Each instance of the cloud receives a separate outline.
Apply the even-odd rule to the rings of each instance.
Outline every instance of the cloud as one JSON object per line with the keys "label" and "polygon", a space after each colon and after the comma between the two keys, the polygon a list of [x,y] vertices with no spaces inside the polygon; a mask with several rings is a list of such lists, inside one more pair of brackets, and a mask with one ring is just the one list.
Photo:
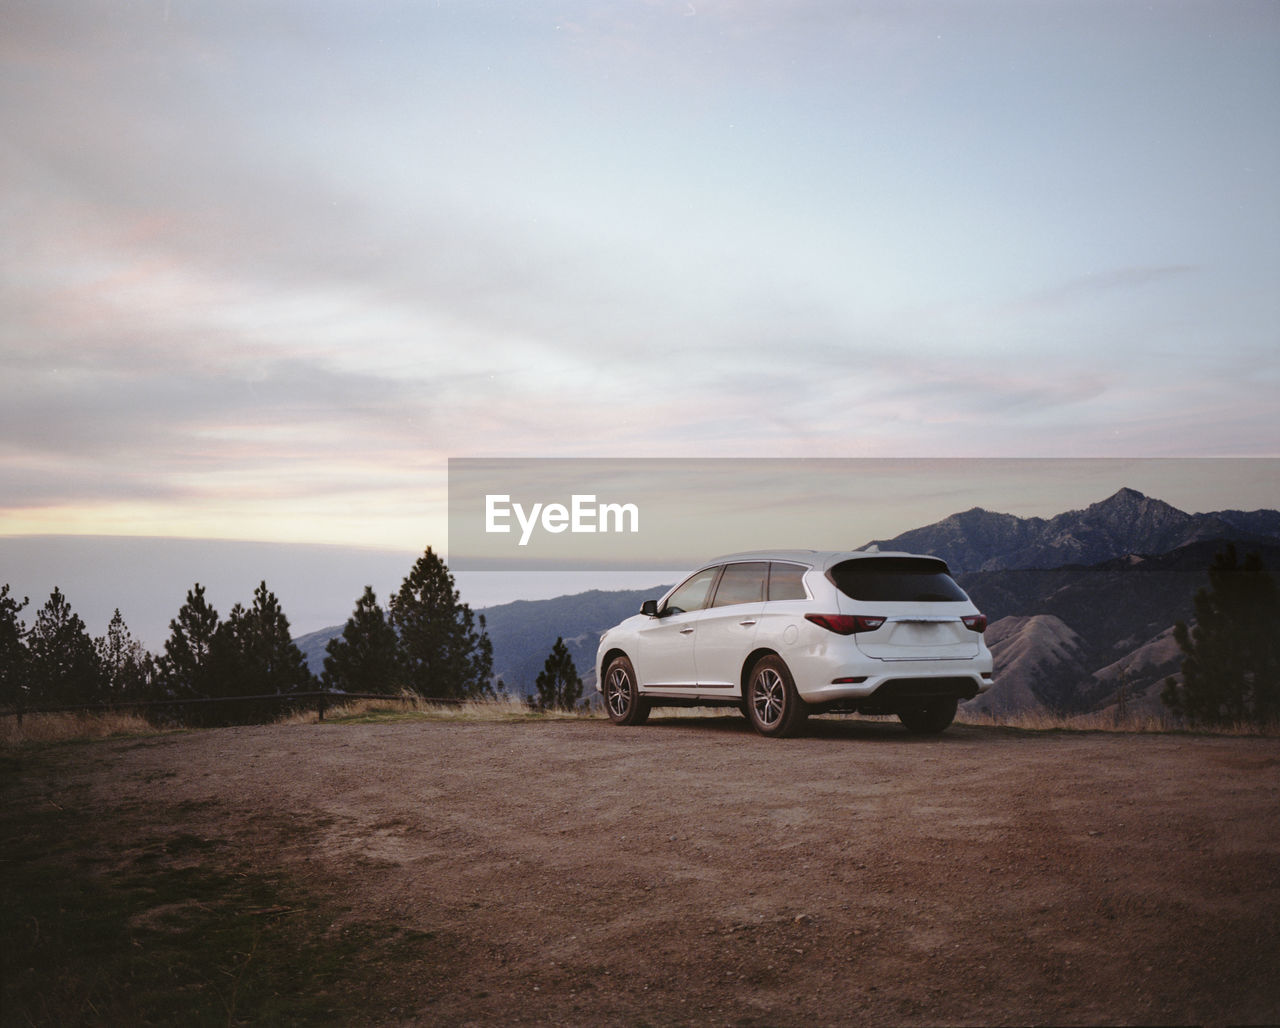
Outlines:
{"label": "cloud", "polygon": [[[687,455],[971,452],[975,439],[1002,452],[1059,452],[1066,447],[1218,449],[1276,440],[1268,397],[1274,301],[1254,299],[1189,231],[1129,244],[1133,226],[1106,223],[1146,186],[1122,178],[1091,194],[1072,159],[1097,135],[1057,120],[1063,149],[1043,147],[1045,120],[984,103],[1008,84],[1008,70],[986,71],[985,54],[1022,50],[984,20],[940,41],[892,4],[694,2],[614,8],[311,4],[68,4],[19,5],[0,44],[9,100],[0,116],[4,242],[0,249],[0,458],[12,505],[160,504],[175,518],[206,518],[216,496],[229,525],[262,524],[291,504],[337,522],[361,487],[403,510],[427,507],[445,455],[462,453]],[[1208,194],[1211,183],[1177,167],[1159,185],[1169,205]],[[1052,87],[1076,85],[1070,41],[1052,52]],[[1035,14],[1021,14],[1016,39],[1049,38]],[[926,4],[931,29],[966,22]],[[1159,123],[1195,125],[1172,103]],[[1060,194],[1035,173],[1051,164]],[[1089,114],[1089,96],[1059,114]]]}
{"label": "cloud", "polygon": [[1157,266],[1116,268],[1067,280],[1028,294],[1017,301],[1016,305],[1024,309],[1055,308],[1091,299],[1099,295],[1141,289],[1148,286],[1174,283],[1200,273],[1202,269],[1193,265],[1163,265]]}

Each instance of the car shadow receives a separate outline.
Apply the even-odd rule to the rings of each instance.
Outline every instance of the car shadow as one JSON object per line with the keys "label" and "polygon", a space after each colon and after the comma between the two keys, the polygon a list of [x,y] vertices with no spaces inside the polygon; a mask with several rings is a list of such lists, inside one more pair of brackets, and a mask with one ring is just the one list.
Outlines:
{"label": "car shadow", "polygon": [[[855,716],[817,715],[809,717],[794,740],[822,739],[933,745],[962,743],[974,740],[974,726],[954,724],[940,734],[928,735],[911,733],[895,718],[874,719]],[[660,709],[652,714],[645,726],[644,730],[684,731],[725,736],[740,736],[765,740],[755,732],[745,717],[721,714],[701,716],[685,714],[665,716]]]}

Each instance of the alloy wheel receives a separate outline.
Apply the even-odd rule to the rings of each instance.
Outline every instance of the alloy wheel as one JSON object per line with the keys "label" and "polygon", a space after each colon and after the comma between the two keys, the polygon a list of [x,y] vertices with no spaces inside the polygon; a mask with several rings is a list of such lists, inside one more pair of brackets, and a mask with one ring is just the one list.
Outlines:
{"label": "alloy wheel", "polygon": [[784,714],[786,693],[785,684],[776,670],[767,667],[760,670],[754,678],[751,699],[757,720],[764,728],[772,728],[778,724]]}

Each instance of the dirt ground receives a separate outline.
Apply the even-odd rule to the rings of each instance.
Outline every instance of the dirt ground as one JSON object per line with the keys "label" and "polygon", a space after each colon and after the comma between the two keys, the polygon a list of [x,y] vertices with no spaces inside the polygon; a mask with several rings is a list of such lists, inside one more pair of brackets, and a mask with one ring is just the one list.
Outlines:
{"label": "dirt ground", "polygon": [[166,830],[219,841],[258,867],[290,874],[337,911],[333,932],[364,920],[393,924],[432,942],[396,965],[370,964],[362,973],[382,976],[383,1007],[342,1011],[337,1020],[451,1024],[1252,1024],[1280,1022],[1280,739],[1024,732],[964,726],[922,740],[889,723],[822,718],[800,739],[777,741],[754,736],[741,718],[661,719],[627,730],[599,721],[281,725],[51,747],[37,752],[7,786],[5,802],[76,804],[122,837]]}

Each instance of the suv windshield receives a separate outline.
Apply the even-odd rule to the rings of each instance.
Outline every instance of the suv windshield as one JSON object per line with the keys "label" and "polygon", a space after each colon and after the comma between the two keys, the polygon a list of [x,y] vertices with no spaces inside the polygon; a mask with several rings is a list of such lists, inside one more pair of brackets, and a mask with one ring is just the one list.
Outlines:
{"label": "suv windshield", "polygon": [[882,601],[933,602],[964,601],[968,598],[949,574],[945,563],[939,559],[904,557],[870,557],[848,560],[834,566],[828,572],[828,576],[841,592],[852,599],[864,601]]}

